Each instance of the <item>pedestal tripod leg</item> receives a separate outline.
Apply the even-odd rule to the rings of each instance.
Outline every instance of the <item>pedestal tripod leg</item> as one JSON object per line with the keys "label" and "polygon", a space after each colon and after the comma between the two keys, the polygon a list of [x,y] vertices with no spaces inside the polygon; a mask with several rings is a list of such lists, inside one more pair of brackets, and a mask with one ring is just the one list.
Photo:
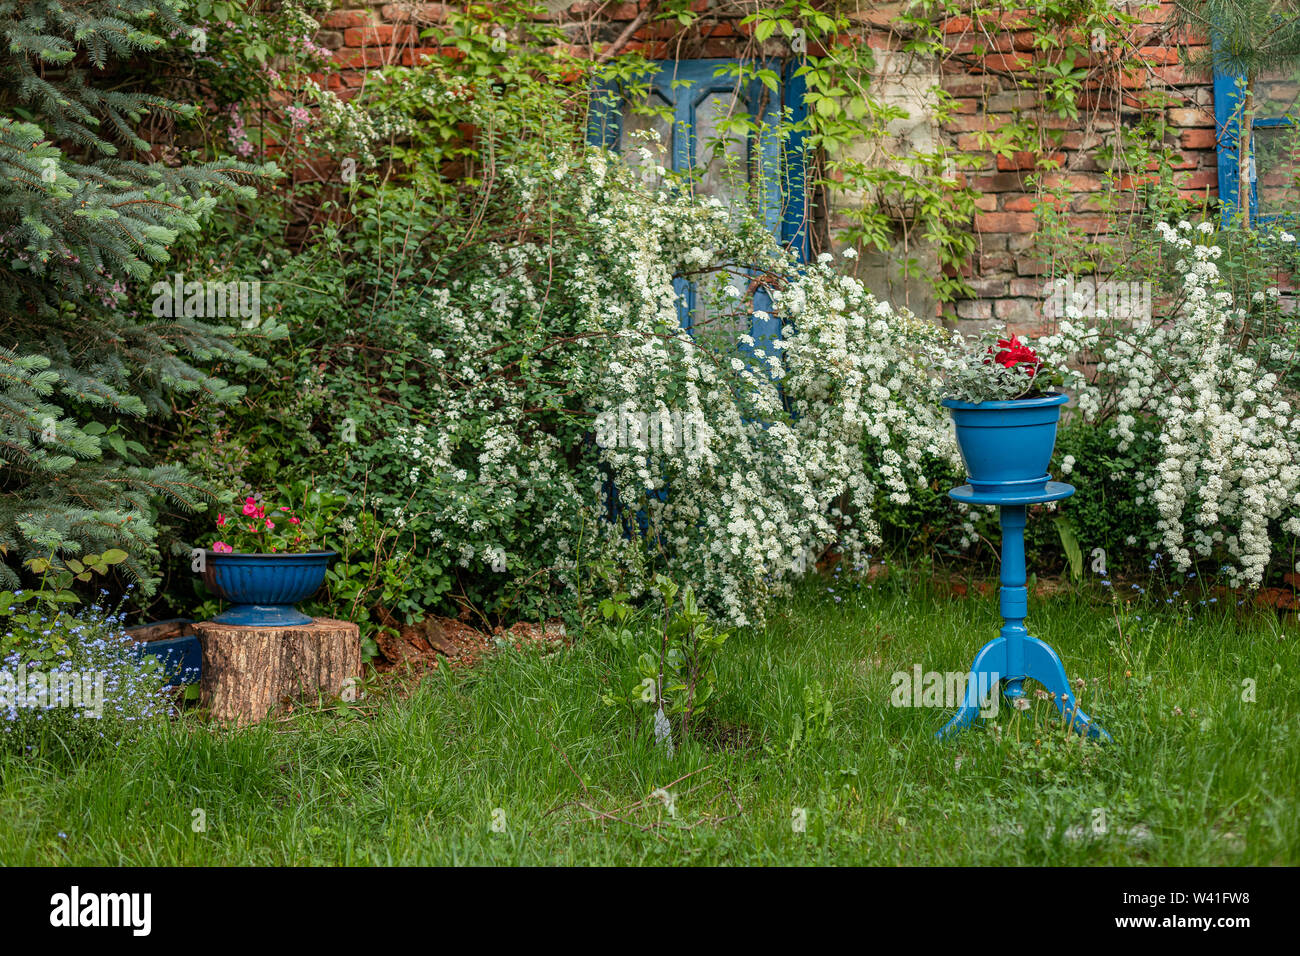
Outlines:
{"label": "pedestal tripod leg", "polygon": [[1024,552],[1024,530],[1026,522],[1026,507],[1022,505],[1001,506],[1002,550],[999,599],[1000,612],[1004,622],[999,636],[982,647],[972,664],[962,706],[936,736],[948,737],[970,725],[981,710],[992,702],[989,698],[1004,680],[1003,695],[1012,700],[1023,696],[1025,679],[1035,679],[1048,690],[1063,718],[1076,731],[1108,742],[1112,738],[1079,709],[1072,693],[1059,655],[1046,643],[1029,635],[1024,623],[1027,613],[1027,594]]}
{"label": "pedestal tripod leg", "polygon": [[1000,691],[1001,671],[1005,661],[1005,640],[1001,636],[989,642],[977,653],[968,676],[962,705],[950,720],[935,736],[942,738],[951,736],[969,726],[986,708],[996,705],[996,696]]}

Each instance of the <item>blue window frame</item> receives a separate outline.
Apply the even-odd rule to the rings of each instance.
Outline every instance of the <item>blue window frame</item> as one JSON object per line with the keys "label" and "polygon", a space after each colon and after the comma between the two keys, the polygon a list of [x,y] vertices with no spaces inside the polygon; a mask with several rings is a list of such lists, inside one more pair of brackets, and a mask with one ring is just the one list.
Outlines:
{"label": "blue window frame", "polygon": [[[1245,83],[1244,75],[1216,70],[1213,79],[1217,157],[1218,187],[1221,211],[1221,223],[1225,226],[1230,223],[1240,208],[1240,157],[1239,138]],[[1270,104],[1258,81],[1255,99],[1256,113],[1252,122],[1253,132],[1249,155],[1250,169],[1249,178],[1250,186],[1249,209],[1251,222],[1258,225],[1294,218],[1294,212],[1274,212],[1261,207],[1259,181],[1261,136],[1267,136],[1296,126],[1294,107],[1290,111],[1280,110],[1277,104]]]}
{"label": "blue window frame", "polygon": [[[736,144],[734,158],[750,175],[750,207],[781,242],[796,252],[801,262],[807,260],[809,235],[805,153],[799,128],[807,114],[802,101],[806,81],[796,74],[797,63],[784,67],[766,61],[757,65],[779,78],[775,90],[755,77],[737,78],[739,61],[723,59],[656,61],[654,73],[643,79],[649,84],[649,104],[672,116],[671,124],[630,112],[620,91],[610,84],[596,90],[588,133],[589,142],[617,151],[629,143],[628,135],[636,129],[657,127],[665,152],[663,166],[677,173],[704,170],[700,185],[704,192],[717,192],[720,184],[709,181],[708,160],[700,144],[715,138],[719,109],[744,113],[757,121],[758,131],[749,133],[744,144]],[[754,294],[751,334],[757,343],[779,337],[779,322],[771,317],[771,299],[761,286]],[[675,280],[682,326],[692,328],[698,309],[693,285],[681,278]],[[783,117],[797,129],[780,142],[778,126]]]}

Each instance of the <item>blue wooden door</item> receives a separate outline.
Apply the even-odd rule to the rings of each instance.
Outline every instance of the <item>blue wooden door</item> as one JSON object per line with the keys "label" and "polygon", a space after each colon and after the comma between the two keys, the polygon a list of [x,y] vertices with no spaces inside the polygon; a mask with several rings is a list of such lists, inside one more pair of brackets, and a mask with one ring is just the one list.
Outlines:
{"label": "blue wooden door", "polygon": [[[648,79],[649,93],[634,100],[610,85],[597,90],[592,111],[588,140],[623,154],[634,165],[641,163],[638,154],[646,141],[637,134],[652,129],[660,137],[654,162],[677,173],[693,173],[696,194],[716,197],[733,210],[745,205],[778,238],[806,262],[808,233],[803,148],[798,126],[806,116],[802,103],[803,79],[774,63],[751,64],[743,77],[735,60],[661,61]],[[748,331],[760,347],[779,336],[780,323],[772,317],[769,290],[759,284],[748,303],[753,312],[746,328],[734,326],[721,316],[710,316],[706,299],[692,282],[675,279],[682,325],[699,333],[705,330],[732,337]],[[780,127],[783,122],[795,129],[782,136]]]}

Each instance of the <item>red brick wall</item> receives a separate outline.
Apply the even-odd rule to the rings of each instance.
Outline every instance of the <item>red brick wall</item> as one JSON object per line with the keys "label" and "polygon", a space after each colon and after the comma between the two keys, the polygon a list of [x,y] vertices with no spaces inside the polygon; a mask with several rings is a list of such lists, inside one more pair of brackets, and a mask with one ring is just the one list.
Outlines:
{"label": "red brick wall", "polygon": [[[1033,97],[1015,83],[1033,53],[1033,36],[1026,32],[1009,32],[963,17],[951,17],[943,24],[949,55],[941,66],[943,87],[956,99],[957,109],[941,132],[956,149],[981,156],[979,166],[964,172],[967,182],[981,194],[972,227],[978,246],[965,274],[977,298],[956,303],[956,316],[968,320],[1009,322],[1018,327],[1033,323],[1041,308],[1044,261],[1033,249],[1040,190],[1026,182],[1039,160],[1029,153],[1009,157],[980,153],[978,134],[1034,111]],[[1196,38],[1174,37],[1169,21],[1173,4],[1163,2],[1158,9],[1143,12],[1124,49],[1094,57],[1078,120],[1038,115],[1034,121],[1063,133],[1060,145],[1036,171],[1045,188],[1068,184],[1071,223],[1094,234],[1106,229],[1107,220],[1099,211],[1099,197],[1107,187],[1095,148],[1113,136],[1118,125],[1160,111],[1168,125],[1167,142],[1178,149],[1177,169],[1186,195],[1215,196],[1217,182],[1212,93],[1208,79],[1186,74],[1178,48],[1201,44]],[[694,0],[701,19],[689,29],[647,22],[647,0],[612,2],[581,0],[563,8],[554,3],[547,19],[564,29],[576,51],[623,41],[622,50],[639,50],[652,59],[790,55],[788,41],[776,37],[760,45],[740,22],[755,6],[728,0]],[[338,0],[351,6],[326,15],[317,42],[333,51],[336,68],[323,82],[345,95],[362,84],[365,70],[388,63],[413,64],[431,50],[418,32],[444,19],[447,5],[379,0]],[[897,31],[891,28],[901,3],[864,3],[852,18],[859,24],[861,41],[882,49],[898,43]],[[1169,100],[1161,109],[1141,102],[1138,96],[1161,91]]]}
{"label": "red brick wall", "polygon": [[[1097,75],[1086,83],[1078,122],[1049,115],[1036,120],[1063,133],[1060,149],[1048,156],[1051,168],[1038,171],[1044,189],[1068,186],[1070,222],[1093,236],[1107,230],[1107,218],[1101,214],[1100,193],[1111,188],[1096,158],[1095,148],[1113,137],[1117,124],[1130,123],[1142,115],[1161,114],[1167,125],[1166,143],[1176,148],[1175,168],[1183,196],[1198,199],[1217,196],[1217,166],[1212,89],[1209,78],[1187,72],[1179,51],[1204,46],[1201,38],[1172,35],[1172,3],[1162,3],[1158,9],[1141,12],[1142,24],[1131,30],[1131,44],[1125,51],[1097,57]],[[1009,320],[1014,324],[1030,322],[1041,306],[1043,274],[1049,263],[1028,252],[1034,240],[1039,192],[1026,183],[1037,158],[1028,154],[993,157],[985,153],[980,168],[967,174],[970,185],[981,194],[974,223],[978,249],[970,270],[970,284],[979,298],[956,305],[961,318]],[[948,47],[956,54],[944,65],[949,75],[943,86],[958,99],[959,109],[945,130],[959,150],[978,153],[978,133],[1014,119],[1025,104],[1013,77],[1032,54],[1032,37],[1021,33],[1000,37],[999,49],[978,57],[973,51],[977,41],[985,42],[967,18],[954,18],[946,24]],[[1162,110],[1138,99],[1138,93],[1162,94],[1167,103]],[[1120,177],[1121,189],[1134,184],[1134,175]],[[1117,59],[1136,49],[1138,57]]]}

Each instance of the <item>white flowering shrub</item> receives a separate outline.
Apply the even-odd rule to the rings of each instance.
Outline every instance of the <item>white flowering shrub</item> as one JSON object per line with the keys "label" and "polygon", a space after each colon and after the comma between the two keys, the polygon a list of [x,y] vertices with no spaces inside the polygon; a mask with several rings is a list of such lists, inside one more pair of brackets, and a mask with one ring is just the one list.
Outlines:
{"label": "white flowering shrub", "polygon": [[873,512],[880,494],[899,504],[908,502],[913,486],[925,480],[925,458],[959,462],[946,411],[938,405],[944,388],[920,357],[951,340],[949,332],[875,299],[857,279],[837,273],[827,254],[822,256],[773,297],[783,313],[783,352],[787,369],[783,387],[793,418],[789,429],[806,457],[797,467],[809,490],[802,502],[806,508],[816,500],[827,502],[825,508],[809,508],[821,515],[809,539],[821,542],[836,539],[855,563],[862,547],[880,540]]}
{"label": "white flowering shrub", "polygon": [[[325,466],[346,491],[365,497],[401,535],[413,569],[400,610],[414,615],[450,595],[488,613],[550,613],[598,568],[634,595],[660,570],[692,585],[707,608],[735,625],[759,621],[765,602],[834,542],[851,557],[878,537],[872,511],[880,494],[905,501],[926,456],[956,456],[936,382],[914,357],[920,345],[948,334],[874,299],[858,280],[838,274],[828,256],[802,269],[757,221],[673,183],[651,192],[624,162],[597,149],[558,153],[550,162],[502,167],[497,190],[476,196],[482,226],[468,235],[446,232],[450,212],[419,195],[389,188],[359,210],[361,228],[291,266],[295,274],[317,274],[336,253],[348,261],[349,301],[318,302],[294,320],[325,331],[329,361],[310,353],[308,390],[323,386],[356,429],[356,445],[334,444]],[[768,289],[781,324],[778,338],[754,341],[751,294],[758,284]],[[696,283],[697,307],[694,332],[683,329],[681,276]]]}
{"label": "white flowering shrub", "polygon": [[286,113],[294,130],[300,133],[302,144],[308,150],[325,147],[354,162],[350,169],[375,167],[381,144],[393,139],[408,135],[410,131],[399,118],[386,113],[371,111],[353,102],[340,98],[335,92],[324,89],[314,79],[308,78],[301,82],[298,94],[301,103],[287,108]]}
{"label": "white flowering shrub", "polygon": [[[1218,263],[1223,250],[1213,242],[1214,227],[1183,222],[1176,227],[1161,223],[1156,227],[1175,281],[1161,284],[1172,293],[1161,316],[1148,323],[1118,323],[1103,316],[1094,324],[1080,324],[1078,308],[1068,307],[1057,334],[1038,340],[1049,361],[1059,364],[1074,354],[1096,358],[1096,374],[1070,373],[1066,382],[1085,416],[1111,430],[1122,450],[1136,444],[1159,449],[1153,459],[1144,460],[1137,469],[1138,505],[1149,499],[1158,516],[1153,527],[1133,528],[1135,538],[1168,554],[1178,569],[1187,570],[1197,558],[1222,558],[1231,584],[1260,585],[1279,535],[1300,535],[1300,422],[1293,395],[1275,371],[1243,349],[1242,330],[1248,318],[1247,306],[1225,289]],[[1276,288],[1258,295],[1277,296]]]}

